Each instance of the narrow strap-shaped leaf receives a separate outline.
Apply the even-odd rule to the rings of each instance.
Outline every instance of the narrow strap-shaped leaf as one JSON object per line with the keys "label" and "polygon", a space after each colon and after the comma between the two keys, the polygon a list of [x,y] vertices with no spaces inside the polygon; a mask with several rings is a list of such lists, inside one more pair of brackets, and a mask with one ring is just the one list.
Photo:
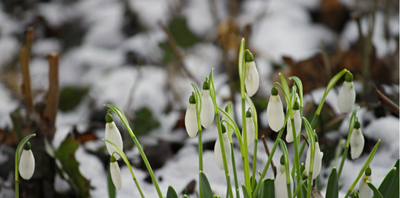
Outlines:
{"label": "narrow strap-shaped leaf", "polygon": [[338,177],[336,169],[334,166],[329,176],[328,181],[326,193],[325,198],[338,198],[339,188],[338,181]]}
{"label": "narrow strap-shaped leaf", "polygon": [[299,92],[300,107],[303,107],[303,88],[302,81],[296,76],[292,76],[288,78],[295,81],[293,82],[297,83],[296,84],[298,88]]}
{"label": "narrow strap-shaped leaf", "polygon": [[205,172],[200,171],[200,183],[202,194],[204,198],[211,198],[213,197],[213,193],[211,187],[207,178],[205,174],[203,173]]}
{"label": "narrow strap-shaped leaf", "polygon": [[396,163],[394,166],[388,173],[380,185],[378,189],[381,193],[383,197],[399,197],[399,161],[398,159]]}
{"label": "narrow strap-shaped leaf", "polygon": [[243,183],[242,186],[243,194],[244,198],[250,198],[250,197],[247,190],[245,185]]}
{"label": "narrow strap-shaped leaf", "polygon": [[178,198],[178,196],[176,192],[172,186],[169,186],[167,192],[166,198]]}
{"label": "narrow strap-shaped leaf", "polygon": [[260,198],[275,198],[275,191],[274,184],[274,180],[273,178],[270,178],[263,180],[262,183],[260,190]]}
{"label": "narrow strap-shaped leaf", "polygon": [[196,104],[196,108],[197,112],[200,112],[201,111],[201,107],[202,103],[201,100],[201,96],[199,90],[195,84],[193,83],[191,83],[192,86],[195,94]]}
{"label": "narrow strap-shaped leaf", "polygon": [[374,193],[374,198],[384,198],[377,188],[370,182],[368,181],[365,183],[367,183],[370,188],[371,188]]}

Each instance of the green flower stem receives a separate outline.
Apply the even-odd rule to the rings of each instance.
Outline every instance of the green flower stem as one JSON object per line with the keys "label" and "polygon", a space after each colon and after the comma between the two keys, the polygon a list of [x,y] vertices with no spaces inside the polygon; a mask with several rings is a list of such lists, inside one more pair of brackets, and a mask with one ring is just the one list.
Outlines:
{"label": "green flower stem", "polygon": [[143,193],[135,176],[130,163],[126,156],[120,147],[111,141],[107,139],[103,138],[103,140],[111,144],[118,152],[116,152],[116,151],[111,154],[114,155],[114,153],[118,154],[121,157],[128,167],[131,173],[133,179],[137,187],[142,198],[144,198],[145,197]]}
{"label": "green flower stem", "polygon": [[232,165],[234,177],[235,187],[236,194],[236,198],[240,198],[239,189],[238,181],[237,176],[237,172],[235,159],[234,150],[233,143],[229,143],[231,144],[231,147]]}
{"label": "green flower stem", "polygon": [[29,139],[37,135],[35,134],[31,134],[22,139],[21,141],[18,145],[15,154],[15,197],[18,198],[19,198],[19,164],[21,149]]}
{"label": "green flower stem", "polygon": [[104,104],[104,106],[106,106],[112,109],[114,113],[118,115],[128,131],[131,137],[138,149],[144,162],[149,173],[152,179],[153,183],[160,198],[162,198],[163,197],[156,178],[155,177],[154,173],[143,150],[140,144],[129,125],[129,124],[123,112],[117,107],[113,105],[109,104]]}
{"label": "green flower stem", "polygon": [[254,149],[253,162],[252,175],[252,179],[251,184],[252,188],[251,188],[252,190],[255,185],[256,167],[257,154],[258,136],[258,117],[256,109],[254,105],[254,104],[251,99],[248,95],[249,94],[245,93],[245,96],[251,107],[253,118],[253,120],[255,128],[255,132]]}
{"label": "green flower stem", "polygon": [[[265,165],[263,170],[260,176],[259,181],[262,181],[266,174],[269,166],[272,160],[272,159],[282,135],[285,128],[283,126],[282,128],[278,134],[278,135],[272,149],[267,161],[266,165]],[[260,189],[261,185],[262,182],[258,182],[256,187],[254,191],[253,192],[253,197],[256,197],[259,189]],[[284,124],[285,126],[288,119],[289,114],[286,114],[286,116]]]}
{"label": "green flower stem", "polygon": [[307,133],[307,135],[310,141],[310,150],[311,148],[310,157],[310,162],[308,180],[308,185],[307,194],[307,198],[311,198],[311,194],[312,190],[311,188],[312,184],[312,178],[314,162],[315,152],[315,138],[314,134],[315,134],[310,124],[306,118],[304,117],[303,116],[303,120]]}
{"label": "green flower stem", "polygon": [[291,186],[290,176],[289,165],[289,161],[287,148],[285,143],[281,138],[279,141],[281,149],[283,152],[285,161],[285,165],[286,181],[287,187],[288,197],[292,197]]}
{"label": "green flower stem", "polygon": [[345,196],[345,198],[349,196],[358,182],[373,159],[381,141],[380,138],[378,141],[371,152],[366,161],[364,165],[360,171],[356,179],[351,186],[347,192]]}
{"label": "green flower stem", "polygon": [[354,126],[356,119],[356,114],[357,112],[360,108],[360,106],[357,106],[355,110],[354,110],[350,119],[349,127],[348,131],[348,135],[344,152],[342,156],[342,157],[338,172],[338,178],[339,180],[342,172],[343,166],[347,156],[350,145],[350,140],[351,136]]}
{"label": "green flower stem", "polygon": [[295,168],[297,171],[297,183],[299,184],[301,180],[301,173],[302,175],[300,168],[299,148],[299,139],[296,135],[295,126],[294,118],[291,118],[292,131],[293,135],[295,155],[294,160]]}

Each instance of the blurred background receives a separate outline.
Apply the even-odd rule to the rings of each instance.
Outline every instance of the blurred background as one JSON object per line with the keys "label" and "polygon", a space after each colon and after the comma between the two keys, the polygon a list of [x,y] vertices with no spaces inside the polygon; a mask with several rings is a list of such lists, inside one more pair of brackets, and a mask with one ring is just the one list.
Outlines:
{"label": "blurred background", "polygon": [[[184,126],[184,116],[192,90],[191,81],[200,87],[213,67],[218,105],[222,108],[231,100],[235,109],[234,116],[240,126],[240,91],[237,64],[237,56],[241,38],[246,38],[246,47],[252,51],[260,76],[260,87],[253,99],[259,115],[259,136],[264,135],[270,148],[276,136],[267,125],[266,110],[270,91],[280,72],[286,76],[299,76],[303,82],[305,96],[304,115],[311,120],[329,79],[346,67],[354,74],[357,103],[361,108],[358,113],[366,142],[363,154],[358,160],[346,160],[341,180],[342,190],[346,192],[378,139],[383,141],[371,166],[373,173],[373,183],[377,186],[399,157],[399,0],[151,0],[1,0],[0,5],[0,197],[14,197],[14,161],[15,149],[22,138],[31,133],[38,135],[30,140],[36,161],[35,173],[30,181],[20,180],[20,197],[108,197],[107,172],[110,157],[103,142],[106,111],[104,103],[114,104],[124,111],[142,145],[159,180],[161,190],[165,194],[170,184],[178,191],[197,198],[198,183],[197,139],[189,139]],[[325,158],[318,188],[324,192],[329,169],[338,164],[334,154],[338,141],[346,138],[350,115],[339,113],[336,102],[342,79],[328,96],[316,128]],[[204,132],[204,170],[216,194],[224,197],[226,190],[224,173],[217,168],[213,154],[217,131],[215,124]],[[139,154],[122,123],[114,116],[124,139],[124,148],[146,197],[157,197],[156,192]],[[122,189],[117,192],[117,197],[140,197],[124,162],[120,162],[123,184]],[[261,171],[268,157],[260,143],[256,169]],[[239,176],[243,170],[242,162],[237,160]],[[278,161],[282,152],[278,150],[273,160]],[[239,157],[240,151],[236,142],[235,154]],[[269,169],[267,177],[273,176]],[[289,144],[289,152],[294,147]]]}

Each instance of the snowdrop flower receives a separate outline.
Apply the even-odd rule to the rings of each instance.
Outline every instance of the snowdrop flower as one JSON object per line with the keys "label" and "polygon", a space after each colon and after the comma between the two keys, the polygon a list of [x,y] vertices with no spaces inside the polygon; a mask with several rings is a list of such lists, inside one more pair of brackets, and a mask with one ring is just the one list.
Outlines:
{"label": "snowdrop flower", "polygon": [[[320,150],[319,144],[317,138],[315,144],[314,160],[312,174],[312,179],[315,179],[319,174],[321,169],[323,154]],[[310,146],[307,151],[305,167],[305,170],[308,177],[309,175],[310,164],[311,158],[311,146]]]}
{"label": "snowdrop flower", "polygon": [[196,135],[198,131],[198,126],[196,108],[196,101],[194,95],[192,94],[189,99],[189,103],[185,116],[185,124],[186,130],[188,134],[191,138],[194,138]]}
{"label": "snowdrop flower", "polygon": [[[301,118],[299,108],[299,103],[296,101],[293,108],[293,114],[295,127],[296,137],[300,134],[301,130],[302,119]],[[286,140],[288,143],[293,142],[293,134],[291,122],[289,119],[287,122],[287,133]]]}
{"label": "snowdrop flower", "polygon": [[[275,193],[275,197],[280,198],[288,198],[287,184],[286,179],[286,171],[284,163],[284,158],[282,154],[281,161],[280,159],[281,164],[277,170],[278,170],[277,173],[274,183]],[[293,196],[293,190],[294,192],[293,185],[293,180],[291,176],[290,177],[290,188],[292,193],[291,193]]]}
{"label": "snowdrop flower", "polygon": [[205,128],[209,128],[212,123],[214,119],[214,107],[212,99],[211,100],[209,85],[208,79],[206,79],[206,80],[203,84],[203,89],[201,92],[201,103],[202,101],[200,116],[201,121],[201,125]]}
{"label": "snowdrop flower", "polygon": [[19,166],[19,172],[22,178],[26,180],[29,180],[32,176],[34,172],[35,166],[35,160],[33,154],[31,150],[31,144],[28,142],[26,142],[24,146],[24,148],[20,157]]}
{"label": "snowdrop flower", "polygon": [[359,186],[359,198],[370,198],[372,194],[372,191],[370,187],[368,186],[367,181],[371,182],[372,181],[371,174],[371,169],[372,168],[368,167],[365,172],[365,174],[363,178],[361,180]]}
{"label": "snowdrop flower", "polygon": [[250,97],[254,95],[257,91],[259,87],[259,74],[256,65],[254,61],[254,58],[251,52],[248,52],[246,55],[245,60],[246,58],[245,69],[246,70],[245,73],[246,73],[245,80],[246,91]]}
{"label": "snowdrop flower", "polygon": [[[106,118],[105,137],[105,139],[107,139],[115,144],[121,149],[123,149],[123,143],[121,135],[117,127],[113,121],[113,118],[111,114],[107,113]],[[106,147],[110,155],[114,154],[113,153],[113,152],[117,152],[117,150],[114,146],[107,142],[106,143]],[[116,158],[117,160],[121,157],[117,156]]]}
{"label": "snowdrop flower", "polygon": [[364,137],[360,128],[360,123],[357,121],[356,121],[350,138],[351,156],[352,159],[357,159],[361,154],[363,150],[365,141],[364,138]]}
{"label": "snowdrop flower", "polygon": [[255,137],[255,127],[252,115],[250,109],[246,112],[246,126],[247,142],[247,146],[249,147],[253,144]]}
{"label": "snowdrop flower", "polygon": [[337,102],[338,102],[338,106],[339,110],[343,113],[347,113],[351,112],[352,109],[355,102],[356,94],[354,89],[353,80],[353,76],[351,73],[347,73],[345,77],[345,81],[343,84],[342,88],[340,89]]}
{"label": "snowdrop flower", "polygon": [[[224,146],[224,150],[226,158],[227,164],[229,164],[231,160],[231,146],[229,140],[228,133],[226,133],[226,129],[224,125],[221,125],[222,135],[223,142]],[[218,137],[214,147],[214,152],[215,160],[219,169],[224,170],[223,158],[221,149],[221,145],[220,140],[218,135]]]}
{"label": "snowdrop flower", "polygon": [[[120,190],[122,186],[122,182],[120,170],[117,160],[113,155],[111,155],[110,160],[110,172],[113,183],[115,187],[119,190]],[[117,156],[119,157],[118,154]]]}
{"label": "snowdrop flower", "polygon": [[284,120],[285,118],[283,110],[283,105],[279,95],[278,96],[278,91],[274,86],[271,91],[271,94],[267,108],[267,113],[268,123],[272,130],[276,132],[279,132],[283,126],[284,124]]}

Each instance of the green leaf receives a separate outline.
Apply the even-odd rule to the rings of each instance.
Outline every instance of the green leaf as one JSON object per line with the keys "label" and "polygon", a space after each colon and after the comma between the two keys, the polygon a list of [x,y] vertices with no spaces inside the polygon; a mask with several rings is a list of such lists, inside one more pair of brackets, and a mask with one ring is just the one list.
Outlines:
{"label": "green leaf", "polygon": [[116,189],[114,184],[113,183],[111,176],[110,170],[110,166],[108,166],[107,173],[107,184],[108,188],[109,198],[115,198],[116,196]]}
{"label": "green leaf", "polygon": [[195,94],[193,95],[195,95],[196,103],[196,108],[197,112],[201,112],[201,107],[202,103],[201,99],[201,95],[198,88],[197,87],[194,83],[191,83],[192,86]]}
{"label": "green leaf", "polygon": [[336,167],[333,167],[328,179],[327,188],[325,198],[338,198],[339,189],[338,180],[338,176],[337,174]]}
{"label": "green leaf", "polygon": [[296,84],[298,88],[299,92],[300,107],[303,107],[303,88],[302,81],[296,76],[292,76],[288,78],[295,81],[293,82],[297,83]]}
{"label": "green leaf", "polygon": [[371,188],[374,193],[374,198],[384,198],[377,188],[371,183],[372,182],[367,181],[366,182],[370,188]]}
{"label": "green leaf", "polygon": [[200,185],[203,197],[205,198],[209,198],[213,197],[213,193],[211,187],[207,178],[205,174],[201,171],[200,172]]}
{"label": "green leaf", "polygon": [[150,109],[146,107],[143,107],[135,112],[135,117],[132,122],[133,128],[137,136],[143,135],[159,127],[160,125],[160,123],[156,120],[154,118]]}
{"label": "green leaf", "polygon": [[243,194],[244,198],[250,198],[250,195],[249,197],[248,192],[246,187],[243,183],[242,186]]}
{"label": "green leaf", "polygon": [[383,197],[399,197],[399,161],[398,159],[394,166],[388,173],[385,177],[381,184],[380,183],[379,190]]}
{"label": "green leaf", "polygon": [[61,144],[59,148],[55,153],[55,157],[57,157],[60,162],[62,166],[62,168],[69,177],[74,189],[77,191],[77,197],[90,197],[89,188],[90,190],[90,182],[80,173],[79,168],[79,164],[76,159],[75,156],[75,152],[79,146],[79,143],[75,140],[73,139],[71,135],[68,135],[65,139]]}
{"label": "green leaf", "polygon": [[167,192],[166,198],[178,198],[178,196],[176,192],[172,186],[169,186]]}
{"label": "green leaf", "polygon": [[273,178],[263,179],[260,191],[260,198],[275,198],[274,180]]}
{"label": "green leaf", "polygon": [[67,112],[72,110],[79,105],[82,100],[87,94],[88,93],[88,89],[86,88],[66,87],[65,87],[60,91],[59,98],[59,109],[64,112]]}
{"label": "green leaf", "polygon": [[200,40],[188,27],[187,23],[186,18],[180,17],[172,20],[168,26],[168,28],[172,36],[176,42],[180,47],[186,48],[190,47],[200,41]]}

